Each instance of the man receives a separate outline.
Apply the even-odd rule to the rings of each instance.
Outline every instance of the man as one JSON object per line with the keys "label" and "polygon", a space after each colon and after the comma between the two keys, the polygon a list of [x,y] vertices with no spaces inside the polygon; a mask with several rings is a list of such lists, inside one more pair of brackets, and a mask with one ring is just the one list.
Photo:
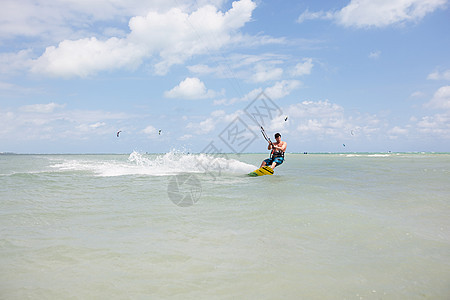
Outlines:
{"label": "man", "polygon": [[275,137],[276,141],[277,142],[273,143],[269,141],[268,150],[272,150],[270,158],[264,160],[261,165],[260,167],[269,166],[273,169],[278,165],[281,165],[284,161],[284,154],[286,150],[287,144],[286,142],[281,141],[281,134],[276,132]]}

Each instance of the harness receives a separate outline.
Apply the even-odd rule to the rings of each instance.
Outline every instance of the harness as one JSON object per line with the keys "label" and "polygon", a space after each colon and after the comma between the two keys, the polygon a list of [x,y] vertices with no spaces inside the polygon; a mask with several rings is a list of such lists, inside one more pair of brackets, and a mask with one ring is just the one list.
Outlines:
{"label": "harness", "polygon": [[286,153],[280,150],[272,150],[271,154],[271,158],[273,159],[279,157],[283,157],[284,159],[284,154]]}

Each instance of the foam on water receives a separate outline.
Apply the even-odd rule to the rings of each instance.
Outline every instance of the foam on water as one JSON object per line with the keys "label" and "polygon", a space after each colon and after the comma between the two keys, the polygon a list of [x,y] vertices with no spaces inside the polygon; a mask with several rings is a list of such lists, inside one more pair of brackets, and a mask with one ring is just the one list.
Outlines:
{"label": "foam on water", "polygon": [[241,174],[250,172],[256,168],[254,165],[248,164],[235,159],[230,159],[224,156],[201,154],[188,154],[174,150],[165,154],[157,155],[149,155],[140,153],[135,151],[130,154],[127,160],[121,160],[115,159],[111,160],[65,159],[50,166],[59,171],[74,171],[91,172],[98,176],[114,176],[135,175],[164,176],[185,173],[219,172],[227,174]]}
{"label": "foam on water", "polygon": [[[377,153],[371,154],[358,154],[352,153],[354,154],[341,154],[341,156],[350,157],[389,157],[393,155],[391,154],[381,154]],[[396,153],[395,155],[397,155]]]}

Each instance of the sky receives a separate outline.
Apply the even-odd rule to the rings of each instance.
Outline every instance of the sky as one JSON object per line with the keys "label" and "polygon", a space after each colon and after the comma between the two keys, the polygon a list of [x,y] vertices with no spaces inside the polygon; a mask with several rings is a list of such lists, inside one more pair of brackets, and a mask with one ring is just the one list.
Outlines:
{"label": "sky", "polygon": [[215,153],[266,152],[267,143],[260,132],[260,125],[273,138],[274,133],[280,132],[289,152],[450,152],[450,0],[336,0],[332,1],[244,0],[235,1],[215,0],[0,0],[0,152],[29,153],[129,153],[134,152],[165,153],[171,151]]}

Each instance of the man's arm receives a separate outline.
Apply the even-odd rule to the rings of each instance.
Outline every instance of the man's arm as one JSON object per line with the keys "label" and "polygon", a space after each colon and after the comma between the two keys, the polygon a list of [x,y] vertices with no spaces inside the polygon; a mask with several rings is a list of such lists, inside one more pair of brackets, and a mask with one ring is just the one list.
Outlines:
{"label": "man's arm", "polygon": [[287,143],[285,142],[283,142],[281,146],[282,147],[279,147],[274,145],[273,147],[278,150],[280,150],[284,152],[285,152],[287,147]]}

